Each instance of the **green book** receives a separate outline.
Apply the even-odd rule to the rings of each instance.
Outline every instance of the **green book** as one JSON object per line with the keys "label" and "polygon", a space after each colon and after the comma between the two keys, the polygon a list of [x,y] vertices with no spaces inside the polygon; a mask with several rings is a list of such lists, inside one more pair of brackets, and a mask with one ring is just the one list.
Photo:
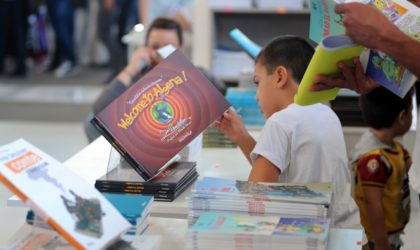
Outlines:
{"label": "green book", "polygon": [[315,82],[315,77],[318,75],[331,75],[338,74],[340,71],[336,62],[343,61],[349,66],[353,66],[353,58],[358,56],[363,52],[364,47],[354,43],[349,37],[342,35],[336,35],[334,36],[328,36],[323,39],[317,47],[304,75],[294,98],[295,103],[302,105],[308,105],[320,102],[323,102],[335,99],[335,98],[340,88],[335,88],[322,91],[310,91],[309,89]]}

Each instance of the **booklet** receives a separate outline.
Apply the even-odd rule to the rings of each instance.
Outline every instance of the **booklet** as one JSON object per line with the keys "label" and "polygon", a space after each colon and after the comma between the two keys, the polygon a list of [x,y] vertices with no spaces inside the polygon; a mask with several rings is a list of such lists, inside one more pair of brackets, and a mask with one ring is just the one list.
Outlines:
{"label": "booklet", "polygon": [[209,125],[223,114],[230,106],[223,96],[209,80],[179,51],[175,51],[155,67],[95,116],[92,122],[112,145],[142,177],[146,181],[150,179],[164,169],[173,157],[177,155],[185,146],[206,129]]}
{"label": "booklet", "polygon": [[300,84],[297,92],[294,98],[294,102],[300,105],[309,105],[314,103],[327,101],[335,99],[335,98],[340,88],[335,88],[322,91],[309,91],[310,86],[314,84],[316,76],[320,74],[327,75],[339,74],[340,70],[337,65],[338,61],[343,61],[352,67],[353,63],[352,59],[358,56],[363,51],[364,47],[356,44],[349,38],[343,35],[339,36],[329,36],[323,39],[316,49],[314,54],[308,66]]}
{"label": "booklet", "polygon": [[29,204],[32,210],[42,219],[55,229],[74,247],[78,249],[103,249],[115,241],[131,226],[112,205],[93,187],[79,176],[45,153],[23,139],[19,139],[0,148],[0,181],[13,192],[23,201]]}

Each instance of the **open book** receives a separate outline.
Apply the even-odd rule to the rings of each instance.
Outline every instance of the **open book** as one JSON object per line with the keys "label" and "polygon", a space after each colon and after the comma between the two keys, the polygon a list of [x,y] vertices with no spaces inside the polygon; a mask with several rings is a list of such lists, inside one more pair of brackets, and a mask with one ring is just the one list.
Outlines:
{"label": "open book", "polygon": [[21,139],[4,146],[0,147],[0,181],[13,192],[23,201],[29,204],[35,213],[55,229],[74,247],[78,249],[102,249],[113,243],[131,226],[110,203],[93,187],[80,177],[69,170],[60,163],[34,146],[22,139]]}
{"label": "open book", "polygon": [[179,51],[175,51],[155,67],[95,116],[92,122],[112,145],[127,161],[137,172],[146,181],[163,170],[169,161],[175,156],[189,143],[202,132],[228,109],[230,105],[212,83]]}
{"label": "open book", "polygon": [[[370,77],[397,95],[403,98],[416,81],[416,77],[404,67],[392,58],[382,52],[366,49],[352,56],[359,57],[364,66],[366,75]],[[322,46],[326,37],[337,35],[345,35],[344,27],[342,22],[343,16],[339,15],[334,12],[334,7],[336,3],[345,2],[350,2],[350,0],[310,0],[311,13],[310,26],[310,38]],[[375,1],[369,0],[351,0],[351,2],[361,2],[366,4],[370,4],[376,7],[392,22],[406,34],[414,39],[420,40],[418,28],[420,24],[420,9],[406,0],[379,0]],[[337,90],[327,91],[326,92],[320,91],[318,96],[325,96],[325,99],[308,99],[303,101],[306,96],[314,96],[310,93],[306,94],[310,85],[314,84],[313,79],[299,88],[298,95],[305,94],[296,98],[298,104],[305,105],[320,101],[326,101],[336,98],[332,92],[337,93]],[[307,74],[314,75],[313,68],[308,67]],[[321,57],[317,56],[316,60],[320,63]],[[315,75],[325,73],[323,72],[315,72]],[[320,52],[317,50],[315,54]],[[338,50],[340,54],[342,50]]]}
{"label": "open book", "polygon": [[356,44],[349,38],[343,35],[338,36],[329,36],[323,39],[317,47],[304,75],[294,98],[295,102],[300,105],[308,105],[319,102],[322,102],[335,99],[335,98],[340,88],[335,88],[323,91],[308,91],[309,87],[315,82],[315,78],[317,74],[331,75],[338,74],[340,71],[336,62],[343,61],[350,66],[353,66],[352,59],[358,56],[363,51],[364,47]]}

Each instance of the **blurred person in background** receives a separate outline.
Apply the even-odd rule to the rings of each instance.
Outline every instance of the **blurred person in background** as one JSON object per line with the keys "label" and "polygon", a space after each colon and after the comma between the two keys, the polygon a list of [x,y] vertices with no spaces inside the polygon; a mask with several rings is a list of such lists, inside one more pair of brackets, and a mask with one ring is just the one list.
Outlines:
{"label": "blurred person in background", "polygon": [[52,72],[55,77],[61,78],[78,74],[80,70],[75,54],[74,37],[74,6],[70,0],[46,0],[50,20],[55,36],[55,48],[51,63],[48,68],[48,72]]}
{"label": "blurred person in background", "polygon": [[13,76],[25,76],[27,72],[27,68],[25,63],[26,55],[26,43],[27,21],[26,21],[28,14],[29,0],[0,0],[0,75],[6,70],[6,59],[9,55],[13,60],[13,68],[11,72],[5,72],[10,74]]}
{"label": "blurred person in background", "polygon": [[99,3],[98,26],[98,34],[99,38],[108,50],[110,58],[110,64],[111,70],[110,74],[105,81],[106,84],[112,79],[124,68],[127,63],[127,50],[126,45],[122,43],[122,38],[135,24],[139,22],[137,0],[100,0]]}

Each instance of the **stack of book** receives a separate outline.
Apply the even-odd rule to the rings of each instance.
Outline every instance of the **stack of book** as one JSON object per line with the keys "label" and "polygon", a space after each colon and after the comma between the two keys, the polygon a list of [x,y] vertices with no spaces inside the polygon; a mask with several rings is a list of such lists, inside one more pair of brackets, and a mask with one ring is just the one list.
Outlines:
{"label": "stack of book", "polygon": [[259,128],[263,126],[265,122],[265,118],[260,109],[255,97],[256,95],[256,88],[243,88],[231,87],[227,89],[226,98],[236,111],[241,117],[244,123],[248,127],[255,127]]}
{"label": "stack of book", "polygon": [[206,212],[201,215],[199,219],[194,225],[190,227],[187,236],[187,249],[272,249],[292,249],[296,250],[317,249],[326,249],[329,231],[329,219],[321,218],[297,218],[278,216],[254,216],[243,214],[234,214],[214,212]]}
{"label": "stack of book", "polygon": [[153,202],[153,196],[147,196],[132,194],[124,194],[106,193],[102,193],[108,201],[110,201],[114,206],[132,226],[125,234],[132,235],[142,235],[149,225],[149,220],[151,209]]}
{"label": "stack of book", "polygon": [[125,161],[121,161],[118,166],[100,178],[95,181],[95,186],[99,191],[109,193],[143,194],[153,196],[155,201],[172,201],[184,191],[197,179],[198,175],[195,162],[176,162],[164,170],[159,174],[147,182],[129,165]]}
{"label": "stack of book", "polygon": [[210,177],[206,177],[197,181],[191,195],[189,202],[189,221],[192,225],[203,212],[210,211],[241,213],[260,215],[273,215],[271,216],[283,215],[297,217],[314,217],[327,218],[331,201],[331,185],[328,183],[295,184],[277,183],[265,183],[251,182]]}
{"label": "stack of book", "polygon": [[276,248],[280,244],[288,249],[325,249],[329,226],[329,210],[332,192],[330,183],[295,184],[251,182],[210,177],[206,177],[196,182],[189,203],[189,223],[188,246],[198,249],[206,249],[206,245],[209,241],[216,240],[220,249],[248,247],[245,249],[269,249]]}
{"label": "stack of book", "polygon": [[209,127],[204,131],[203,136],[203,148],[232,148],[238,146],[234,143],[226,136],[217,129],[212,127]]}

